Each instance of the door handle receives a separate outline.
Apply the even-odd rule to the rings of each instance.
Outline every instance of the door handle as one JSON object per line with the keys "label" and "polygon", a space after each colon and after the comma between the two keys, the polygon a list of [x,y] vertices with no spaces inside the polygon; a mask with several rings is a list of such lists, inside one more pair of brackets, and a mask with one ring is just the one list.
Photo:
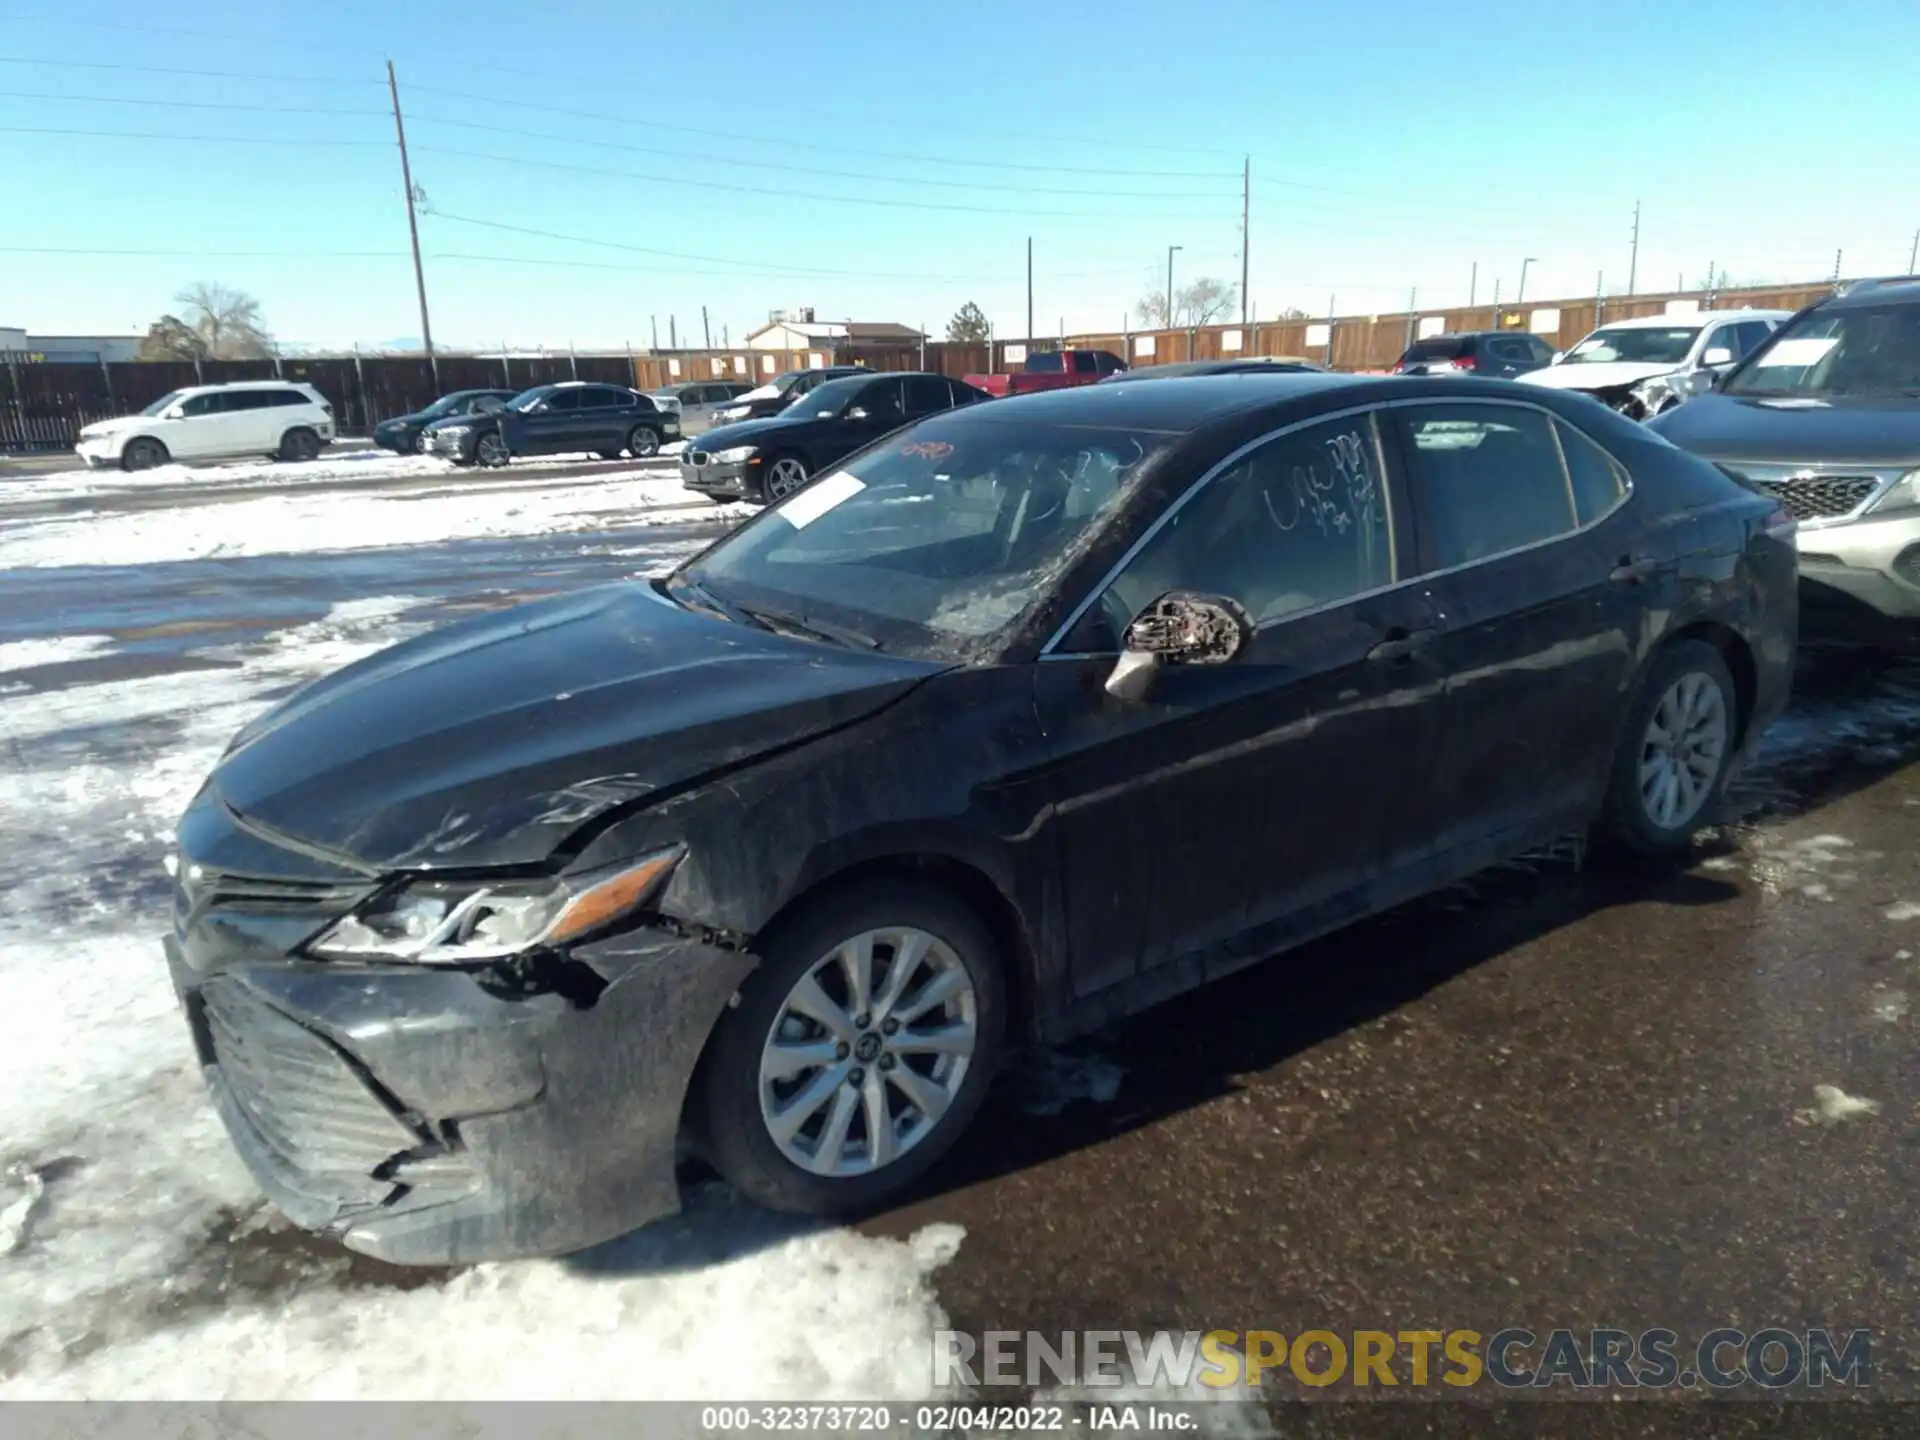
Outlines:
{"label": "door handle", "polygon": [[1394,627],[1387,632],[1386,638],[1366,652],[1366,660],[1378,662],[1393,662],[1404,661],[1423,648],[1431,639],[1434,633],[1431,629],[1408,630],[1404,627]]}
{"label": "door handle", "polygon": [[1613,582],[1623,584],[1637,584],[1656,573],[1662,568],[1660,560],[1649,558],[1643,558],[1638,560],[1623,559],[1610,573],[1609,578]]}

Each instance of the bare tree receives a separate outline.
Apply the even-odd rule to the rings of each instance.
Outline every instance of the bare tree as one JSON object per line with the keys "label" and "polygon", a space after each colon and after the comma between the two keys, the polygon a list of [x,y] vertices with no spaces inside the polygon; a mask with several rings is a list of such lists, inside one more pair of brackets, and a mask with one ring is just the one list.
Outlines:
{"label": "bare tree", "polygon": [[985,344],[990,337],[990,328],[984,313],[976,303],[969,301],[961,307],[949,321],[947,327],[947,340],[952,343]]}
{"label": "bare tree", "polygon": [[151,361],[205,359],[206,354],[203,342],[194,329],[175,315],[168,314],[153,323],[139,345],[138,358]]}
{"label": "bare tree", "polygon": [[1282,309],[1277,318],[1281,321],[1304,321],[1311,318],[1305,311],[1297,307],[1290,306]]}
{"label": "bare tree", "polygon": [[265,325],[259,302],[252,296],[217,283],[200,281],[186,287],[173,298],[183,307],[185,322],[201,342],[203,359],[262,359],[274,354],[273,340]]}
{"label": "bare tree", "polygon": [[1149,288],[1136,303],[1135,312],[1145,325],[1161,328],[1182,328],[1207,324],[1230,311],[1237,299],[1238,285],[1202,276],[1175,293],[1172,317],[1168,317],[1166,292],[1159,288]]}

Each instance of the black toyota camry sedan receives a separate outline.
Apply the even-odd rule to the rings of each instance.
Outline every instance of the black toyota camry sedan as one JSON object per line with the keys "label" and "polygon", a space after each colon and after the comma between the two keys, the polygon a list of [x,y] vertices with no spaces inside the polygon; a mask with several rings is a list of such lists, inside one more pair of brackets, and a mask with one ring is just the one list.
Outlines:
{"label": "black toyota camry sedan", "polygon": [[1075,388],[951,410],[873,443],[660,580],[624,582],[453,624],[320,679],[241,731],[179,824],[170,966],[216,1106],[260,1185],[296,1221],[392,1262],[449,1262],[581,1248],[677,1208],[676,1157],[700,1154],[752,1199],[779,1209],[837,1215],[885,1203],[949,1149],[1010,1046],[1070,1037],[1549,840],[1582,831],[1655,858],[1683,851],[1788,693],[1797,622],[1792,521],[1771,501],[1587,399],[1473,380],[1256,375]]}

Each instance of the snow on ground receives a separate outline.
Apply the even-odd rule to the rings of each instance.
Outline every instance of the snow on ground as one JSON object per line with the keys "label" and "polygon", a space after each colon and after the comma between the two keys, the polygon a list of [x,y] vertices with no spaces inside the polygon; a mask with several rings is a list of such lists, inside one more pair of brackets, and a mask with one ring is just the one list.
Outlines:
{"label": "snow on ground", "polygon": [[905,1243],[804,1226],[747,1209],[714,1186],[681,1218],[574,1261],[493,1265],[425,1276],[411,1288],[367,1281],[343,1249],[298,1235],[266,1206],[232,1153],[204,1094],[157,946],[167,907],[162,862],[172,825],[233,731],[288,688],[413,632],[410,596],[358,600],[266,642],[201,652],[221,667],[0,699],[10,765],[0,779],[0,1229],[0,1398],[62,1397],[263,1399],[305,1397],[912,1399],[928,1394],[933,1329],[944,1324],[931,1279],[962,1239],[956,1227],[930,1225]]}
{"label": "snow on ground", "polygon": [[[403,455],[377,448],[335,450],[312,462],[291,463],[263,460],[193,465],[171,464],[140,471],[75,468],[13,478],[0,477],[0,499],[40,500],[212,485],[223,487],[272,488],[293,484],[353,480],[397,479],[442,475],[452,478],[466,472],[435,456],[415,454]],[[577,465],[600,457],[577,454],[515,460],[512,471],[539,471]],[[684,441],[662,447],[657,467],[665,474],[671,469],[668,460],[684,448]]]}
{"label": "snow on ground", "polygon": [[64,663],[88,657],[112,646],[112,636],[87,634],[0,643],[0,674],[37,667]]}
{"label": "snow on ground", "polygon": [[133,565],[205,558],[369,549],[495,536],[528,535],[739,518],[754,512],[744,504],[716,505],[655,468],[495,485],[459,486],[425,491],[281,493],[165,509],[92,512],[0,523],[0,568]]}

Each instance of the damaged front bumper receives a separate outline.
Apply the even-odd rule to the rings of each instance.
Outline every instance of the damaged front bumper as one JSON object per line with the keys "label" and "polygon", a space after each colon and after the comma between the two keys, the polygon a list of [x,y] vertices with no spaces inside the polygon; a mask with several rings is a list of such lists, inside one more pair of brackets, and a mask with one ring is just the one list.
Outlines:
{"label": "damaged front bumper", "polygon": [[398,1264],[446,1264],[563,1253],[598,1243],[678,1210],[677,1151],[683,1103],[707,1035],[752,964],[751,956],[671,933],[644,929],[574,949],[571,960],[591,972],[587,984],[515,994],[484,985],[476,971],[415,966],[252,958],[206,974],[193,968],[176,939],[166,941],[169,965],[216,1108],[245,1163],[268,1196],[298,1225],[336,1236],[352,1249]]}

